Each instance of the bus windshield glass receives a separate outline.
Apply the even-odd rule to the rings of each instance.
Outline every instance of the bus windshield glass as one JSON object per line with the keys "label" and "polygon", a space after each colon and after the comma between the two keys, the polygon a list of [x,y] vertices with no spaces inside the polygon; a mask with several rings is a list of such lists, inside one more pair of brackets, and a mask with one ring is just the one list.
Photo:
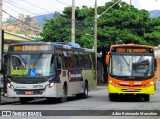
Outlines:
{"label": "bus windshield glass", "polygon": [[153,56],[136,55],[131,56],[127,55],[112,55],[111,57],[110,66],[111,64],[110,71],[109,71],[112,75],[119,76],[152,76],[154,75],[153,71],[154,73],[153,60]]}
{"label": "bus windshield glass", "polygon": [[21,76],[19,75],[28,76],[48,76],[55,75],[55,70],[54,63],[55,65],[54,56],[51,54],[46,54],[41,53],[37,54],[32,54],[22,55],[24,54],[11,55],[10,58],[9,63],[10,63],[9,67],[8,74],[14,76]]}

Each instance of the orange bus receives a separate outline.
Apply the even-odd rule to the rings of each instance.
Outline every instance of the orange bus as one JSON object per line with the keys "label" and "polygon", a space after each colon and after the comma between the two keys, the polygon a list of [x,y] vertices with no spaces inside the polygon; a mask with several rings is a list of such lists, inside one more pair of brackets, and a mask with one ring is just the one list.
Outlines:
{"label": "orange bus", "polygon": [[119,45],[112,45],[106,57],[106,63],[108,67],[108,90],[109,98],[111,101],[117,99],[117,96],[125,95],[126,96],[134,95],[139,97],[143,97],[145,102],[150,100],[150,94],[154,94],[155,90],[155,72],[157,68],[156,57],[155,59],[154,51],[155,51],[154,47],[150,46],[141,45],[135,44],[121,44]]}

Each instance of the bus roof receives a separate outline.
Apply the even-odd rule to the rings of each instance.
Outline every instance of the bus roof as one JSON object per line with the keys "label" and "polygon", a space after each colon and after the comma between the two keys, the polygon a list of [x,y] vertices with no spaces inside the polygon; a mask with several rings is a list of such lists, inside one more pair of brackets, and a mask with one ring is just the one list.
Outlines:
{"label": "bus roof", "polygon": [[155,50],[155,47],[153,46],[142,45],[138,44],[134,44],[130,43],[131,44],[121,44],[111,45],[110,50],[111,52],[112,48],[117,47],[136,47],[149,48],[153,48],[151,49]]}

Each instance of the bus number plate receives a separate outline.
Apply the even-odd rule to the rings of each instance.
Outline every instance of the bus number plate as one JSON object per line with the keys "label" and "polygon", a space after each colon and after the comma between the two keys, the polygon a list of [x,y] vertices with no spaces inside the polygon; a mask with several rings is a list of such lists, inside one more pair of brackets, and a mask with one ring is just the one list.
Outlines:
{"label": "bus number plate", "polygon": [[34,91],[24,91],[24,94],[27,95],[33,95]]}
{"label": "bus number plate", "polygon": [[135,89],[133,88],[129,88],[126,90],[131,91],[135,91]]}

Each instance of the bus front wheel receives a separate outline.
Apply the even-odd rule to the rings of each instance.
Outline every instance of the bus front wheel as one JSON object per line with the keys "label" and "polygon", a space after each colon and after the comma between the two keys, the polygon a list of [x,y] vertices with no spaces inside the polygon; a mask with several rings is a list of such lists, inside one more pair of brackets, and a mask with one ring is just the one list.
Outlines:
{"label": "bus front wheel", "polygon": [[35,98],[27,97],[20,97],[20,100],[21,104],[27,104],[27,102],[33,100]]}
{"label": "bus front wheel", "polygon": [[149,94],[145,94],[144,97],[144,101],[149,101],[150,99],[150,95]]}
{"label": "bus front wheel", "polygon": [[117,95],[115,94],[111,94],[110,92],[109,96],[109,100],[112,101],[116,101],[116,98],[119,98],[115,96]]}
{"label": "bus front wheel", "polygon": [[84,93],[82,93],[82,98],[87,98],[88,96],[88,85],[87,81],[85,82]]}

